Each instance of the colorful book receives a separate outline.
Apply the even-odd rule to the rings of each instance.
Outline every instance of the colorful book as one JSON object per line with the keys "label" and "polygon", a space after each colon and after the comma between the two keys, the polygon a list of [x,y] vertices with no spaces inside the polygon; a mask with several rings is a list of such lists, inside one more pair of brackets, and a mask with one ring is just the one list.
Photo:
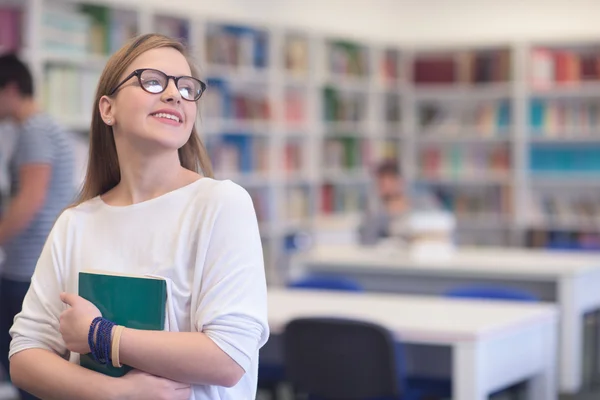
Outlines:
{"label": "colorful book", "polygon": [[[122,325],[128,328],[144,330],[163,330],[165,325],[167,292],[166,281],[156,277],[119,274],[101,271],[86,271],[79,273],[79,295],[96,305],[104,317],[118,325]],[[81,354],[80,359],[80,366],[114,377],[121,377],[131,370],[131,367],[125,365],[119,368],[110,365],[103,365],[95,361],[91,354]]]}

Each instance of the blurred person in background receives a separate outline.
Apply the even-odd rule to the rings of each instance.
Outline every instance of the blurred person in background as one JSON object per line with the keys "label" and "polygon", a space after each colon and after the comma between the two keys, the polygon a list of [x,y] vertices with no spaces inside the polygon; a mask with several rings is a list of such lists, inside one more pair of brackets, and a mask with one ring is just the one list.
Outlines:
{"label": "blurred person in background", "polygon": [[361,220],[358,230],[360,245],[373,245],[393,235],[391,223],[413,212],[422,211],[437,211],[442,209],[442,205],[434,194],[421,188],[408,187],[404,180],[398,163],[392,160],[385,160],[374,170],[377,197],[372,206],[368,207]]}
{"label": "blurred person in background", "polygon": [[[9,161],[12,157],[16,140],[16,128],[13,123],[6,121],[2,121],[0,124],[0,218],[2,217],[2,213],[7,200],[10,188]],[[1,262],[0,264],[0,270],[1,268]]]}
{"label": "blurred person in background", "polygon": [[[0,364],[8,371],[9,366],[8,357],[11,338],[9,332],[15,316],[20,310],[38,259],[50,231],[60,212],[74,200],[73,180],[74,169],[73,150],[70,137],[62,127],[40,109],[35,100],[33,79],[28,67],[13,54],[0,55],[0,121],[11,121],[16,127],[14,148],[8,163],[8,173],[10,181],[10,196],[0,218],[0,245],[6,256],[0,271]],[[33,398],[22,392],[23,399]]]}

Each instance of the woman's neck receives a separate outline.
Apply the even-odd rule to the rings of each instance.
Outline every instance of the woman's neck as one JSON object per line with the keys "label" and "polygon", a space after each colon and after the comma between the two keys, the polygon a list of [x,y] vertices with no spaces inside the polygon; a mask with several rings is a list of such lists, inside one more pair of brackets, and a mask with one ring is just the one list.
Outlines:
{"label": "woman's neck", "polygon": [[111,205],[124,206],[144,202],[185,186],[201,178],[200,175],[181,166],[177,152],[159,155],[150,158],[141,155],[135,156],[119,157],[119,161],[121,173],[121,180],[115,188],[103,196],[103,200]]}

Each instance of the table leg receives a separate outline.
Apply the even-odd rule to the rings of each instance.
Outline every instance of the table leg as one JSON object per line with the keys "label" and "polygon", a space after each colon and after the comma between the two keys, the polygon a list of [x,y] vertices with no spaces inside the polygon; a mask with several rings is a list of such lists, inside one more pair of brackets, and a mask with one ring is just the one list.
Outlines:
{"label": "table leg", "polygon": [[560,314],[559,318],[561,319],[560,330],[560,358],[561,362],[560,391],[566,393],[576,393],[580,390],[582,382],[582,366],[583,362],[582,358],[583,346],[583,313],[578,309],[576,300],[578,297],[575,291],[575,282],[571,279],[565,279],[560,282],[559,292]]}
{"label": "table leg", "polygon": [[452,399],[469,400],[487,400],[488,396],[483,379],[483,375],[481,371],[481,362],[482,354],[481,347],[476,343],[458,343],[453,346],[453,365],[452,370],[453,390]]}
{"label": "table leg", "polygon": [[[555,351],[548,351],[544,353],[545,358],[542,371],[531,378],[527,387],[527,394],[526,398],[529,400],[557,400],[558,396],[557,367],[556,369],[557,355]],[[553,327],[543,330],[543,340],[544,342],[543,347],[547,349],[557,349],[557,330]]]}

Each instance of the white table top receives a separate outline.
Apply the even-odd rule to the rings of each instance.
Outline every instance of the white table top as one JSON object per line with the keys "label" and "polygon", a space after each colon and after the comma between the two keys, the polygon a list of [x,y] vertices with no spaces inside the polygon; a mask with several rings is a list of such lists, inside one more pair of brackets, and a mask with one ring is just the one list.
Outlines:
{"label": "white table top", "polygon": [[272,333],[281,333],[286,323],[296,317],[345,317],[370,321],[385,326],[407,342],[450,345],[457,342],[472,341],[507,332],[515,328],[543,322],[555,321],[558,316],[554,305],[543,303],[521,303],[451,299],[435,297],[371,293],[338,292],[313,290],[268,289],[269,323]]}
{"label": "white table top", "polygon": [[412,271],[417,271],[421,274],[429,272],[435,275],[440,274],[458,276],[464,275],[473,276],[474,274],[487,277],[517,277],[523,279],[554,279],[573,276],[600,270],[600,254],[522,249],[494,248],[458,248],[455,254],[446,259],[432,260],[415,259],[401,249],[384,249],[354,245],[318,246],[305,253],[301,253],[297,259],[301,264],[313,264],[326,265],[330,268],[346,269],[352,267],[358,270],[392,272],[406,273]]}

